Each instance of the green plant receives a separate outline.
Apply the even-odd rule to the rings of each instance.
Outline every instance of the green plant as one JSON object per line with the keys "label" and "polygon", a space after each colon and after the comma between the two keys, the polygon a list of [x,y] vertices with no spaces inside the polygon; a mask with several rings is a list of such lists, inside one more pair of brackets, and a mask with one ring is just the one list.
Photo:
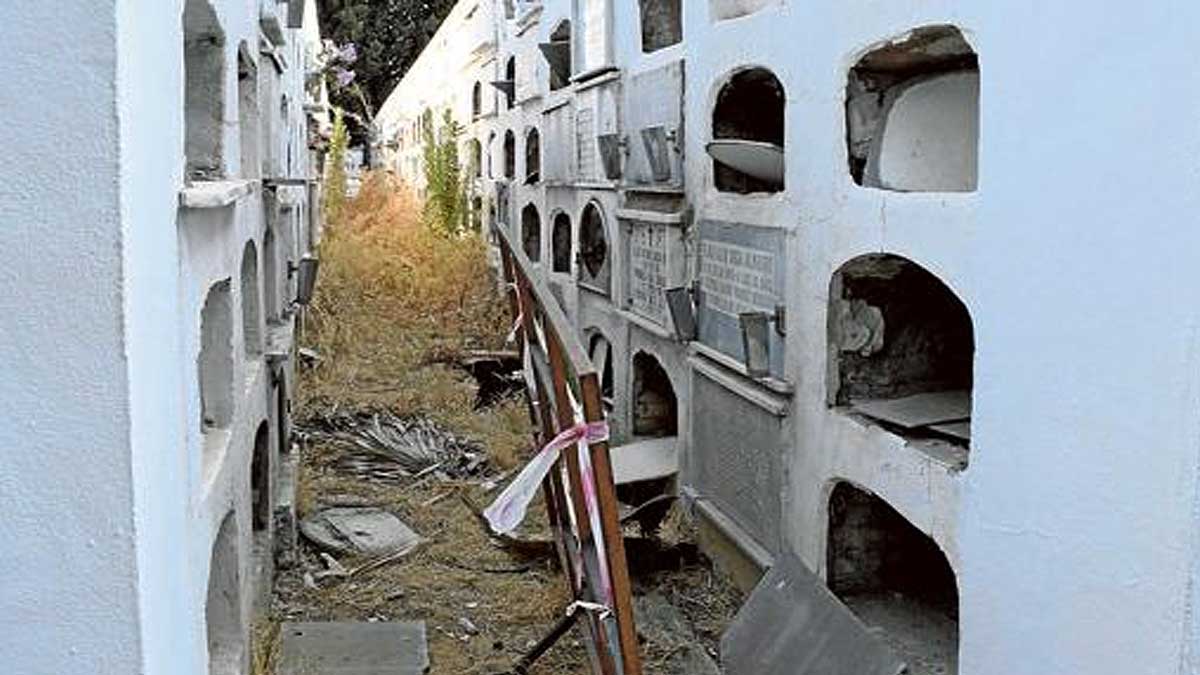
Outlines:
{"label": "green plant", "polygon": [[427,187],[425,206],[426,220],[433,228],[446,235],[459,235],[469,227],[469,198],[467,187],[470,171],[465,171],[459,160],[459,145],[463,132],[462,126],[452,118],[451,110],[445,110],[436,129],[433,123],[433,113],[427,110],[424,114],[423,128],[423,166]]}
{"label": "green plant", "polygon": [[326,160],[324,216],[327,223],[336,224],[339,220],[346,204],[347,182],[345,163],[349,137],[342,109],[335,109],[332,135]]}

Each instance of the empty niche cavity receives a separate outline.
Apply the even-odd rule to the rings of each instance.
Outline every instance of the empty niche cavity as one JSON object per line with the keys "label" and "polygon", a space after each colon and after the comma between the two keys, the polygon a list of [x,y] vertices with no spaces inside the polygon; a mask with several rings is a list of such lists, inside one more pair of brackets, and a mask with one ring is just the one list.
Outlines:
{"label": "empty niche cavity", "polygon": [[240,286],[243,329],[244,353],[250,358],[261,356],[263,349],[261,299],[257,250],[254,242],[250,241],[245,245],[241,266],[241,282]]}
{"label": "empty niche cavity", "polygon": [[212,285],[207,295],[201,313],[201,345],[197,363],[200,394],[202,431],[227,428],[231,424],[233,413],[233,375],[234,361],[232,296],[230,278]]}
{"label": "empty niche cavity", "polygon": [[562,20],[550,34],[548,42],[539,44],[539,48],[549,67],[549,87],[552,92],[567,86],[570,82],[572,74],[572,28],[570,20]]}
{"label": "empty niche cavity", "polygon": [[709,0],[710,15],[712,19],[718,21],[736,18],[752,14],[772,4],[776,0]]}
{"label": "empty niche cavity", "polygon": [[482,84],[479,82],[475,82],[472,89],[471,98],[471,111],[472,119],[478,119],[482,113],[482,101],[483,97],[482,90]]}
{"label": "empty niche cavity", "polygon": [[957,671],[958,633],[958,590],[955,573],[937,543],[879,497],[841,481],[832,490],[829,503],[826,570],[828,588],[867,625],[872,627],[909,667],[908,672],[917,675],[954,675]]}
{"label": "empty niche cavity", "polygon": [[505,103],[505,109],[511,109],[514,105],[517,76],[517,64],[515,56],[510,56],[506,63],[505,70],[505,80],[503,83],[502,93]]}
{"label": "empty niche cavity", "polygon": [[600,207],[594,202],[590,202],[583,210],[580,225],[579,280],[592,289],[608,293],[611,278],[610,247],[607,240],[605,220]]}
{"label": "empty niche cavity", "polygon": [[918,28],[865,54],[849,72],[846,95],[847,138],[850,175],[858,185],[896,191],[972,192],[977,188],[978,175],[979,95],[979,58],[956,27],[945,25]]}
{"label": "empty niche cavity", "polygon": [[960,468],[966,467],[970,430],[974,348],[973,322],[966,306],[944,282],[912,261],[894,255],[874,254],[852,259],[834,274],[830,287],[829,328],[830,364],[830,403],[866,417],[905,437],[937,440],[939,449],[955,448],[942,458]]}
{"label": "empty niche cavity", "polygon": [[504,155],[504,177],[511,180],[515,177],[516,171],[516,144],[515,135],[511,129],[505,132],[503,153]]}
{"label": "empty niche cavity", "polygon": [[209,575],[205,606],[206,636],[209,668],[208,675],[237,675],[245,672],[249,659],[246,646],[246,632],[241,617],[241,584],[238,553],[238,529],[235,514],[231,512],[224,518],[217,535],[210,558]]}
{"label": "empty niche cavity", "polygon": [[680,43],[682,39],[682,0],[639,0],[640,12],[642,52],[649,53]]}
{"label": "empty niche cavity", "polygon": [[530,129],[526,137],[525,154],[526,165],[525,170],[526,175],[525,180],[525,184],[535,184],[541,181],[541,161],[540,134],[537,128]]}
{"label": "empty niche cavity", "polygon": [[605,410],[611,412],[614,406],[614,380],[612,352],[611,344],[604,335],[597,332],[589,339],[589,357],[600,379],[601,394]]}
{"label": "empty niche cavity", "polygon": [[238,85],[239,137],[241,165],[241,173],[243,178],[251,179],[259,177],[261,170],[259,155],[260,132],[259,128],[260,118],[257,65],[245,41],[239,44],[238,59]]}
{"label": "empty niche cavity", "polygon": [[644,352],[638,352],[633,359],[633,432],[635,436],[658,437],[676,436],[677,432],[677,398],[669,377],[664,369],[656,358]]}
{"label": "empty niche cavity", "polygon": [[569,274],[571,270],[572,236],[572,230],[570,218],[565,212],[558,212],[554,218],[552,229],[552,272]]}
{"label": "empty niche cavity", "polygon": [[540,215],[535,205],[527,204],[522,211],[521,220],[522,246],[524,251],[531,262],[539,262],[541,249],[541,224]]}
{"label": "empty niche cavity", "polygon": [[189,180],[212,180],[224,177],[223,146],[222,140],[224,117],[224,51],[225,37],[213,7],[205,0],[187,0],[183,14],[184,58],[185,80],[184,90],[186,175]]}
{"label": "empty niche cavity", "polygon": [[469,160],[471,164],[471,173],[477,178],[482,177],[482,147],[479,139],[471,139],[469,142]]}
{"label": "empty niche cavity", "polygon": [[271,523],[271,467],[270,434],[268,422],[262,421],[259,426],[256,433],[254,445],[254,451],[251,468],[251,492],[253,529],[256,533],[268,530]]}
{"label": "empty niche cavity", "polygon": [[784,187],[785,159],[785,93],[782,85],[770,70],[755,67],[735,72],[718,92],[712,115],[712,140],[706,148],[713,159],[714,183],[719,191],[743,194],[780,192]]}

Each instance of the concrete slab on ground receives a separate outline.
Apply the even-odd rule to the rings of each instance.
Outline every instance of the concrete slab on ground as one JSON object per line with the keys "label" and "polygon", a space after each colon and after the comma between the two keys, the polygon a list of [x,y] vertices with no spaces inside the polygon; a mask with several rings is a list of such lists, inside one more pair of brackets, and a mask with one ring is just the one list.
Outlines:
{"label": "concrete slab on ground", "polygon": [[898,675],[905,670],[905,664],[886,646],[795,557],[784,555],[779,558],[748,599],[721,640],[722,664],[727,675]]}
{"label": "concrete slab on ground", "polygon": [[278,675],[423,675],[430,667],[424,622],[309,622],[305,623],[284,623],[281,628],[281,651]]}

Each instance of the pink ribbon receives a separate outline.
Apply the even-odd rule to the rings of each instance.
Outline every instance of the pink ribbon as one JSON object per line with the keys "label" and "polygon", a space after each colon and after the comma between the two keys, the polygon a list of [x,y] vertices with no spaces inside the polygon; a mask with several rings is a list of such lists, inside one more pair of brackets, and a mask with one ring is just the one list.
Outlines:
{"label": "pink ribbon", "polygon": [[563,431],[542,448],[518,475],[483,513],[494,532],[502,534],[510,533],[524,520],[528,507],[536,495],[538,489],[564,449],[584,443],[589,444],[607,441],[609,437],[607,421],[581,423]]}

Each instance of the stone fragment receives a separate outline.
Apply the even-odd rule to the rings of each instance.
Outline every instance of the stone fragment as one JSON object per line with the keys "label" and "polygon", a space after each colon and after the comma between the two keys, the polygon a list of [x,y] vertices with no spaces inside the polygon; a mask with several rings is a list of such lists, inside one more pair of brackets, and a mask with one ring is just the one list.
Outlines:
{"label": "stone fragment", "polygon": [[420,543],[420,537],[395,515],[381,508],[338,507],[320,511],[302,521],[300,527],[302,534],[320,548],[335,553],[377,556],[398,554],[414,548]]}

